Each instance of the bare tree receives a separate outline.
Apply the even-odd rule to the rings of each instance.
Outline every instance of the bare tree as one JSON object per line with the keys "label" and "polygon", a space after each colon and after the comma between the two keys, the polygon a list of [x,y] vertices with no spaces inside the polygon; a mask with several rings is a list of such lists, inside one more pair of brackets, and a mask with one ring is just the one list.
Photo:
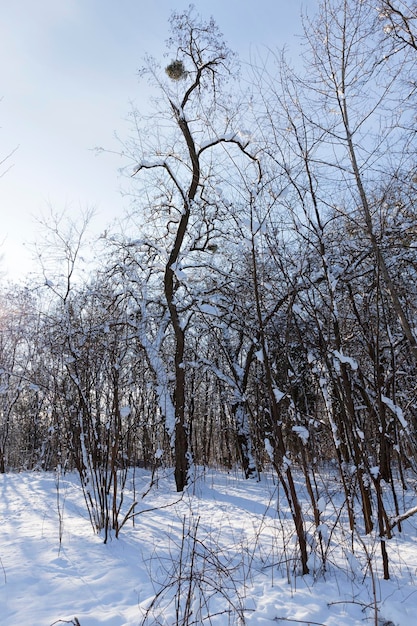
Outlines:
{"label": "bare tree", "polygon": [[[150,129],[139,129],[139,138],[133,142],[132,157],[137,163],[134,174],[136,179],[141,178],[144,192],[148,195],[147,210],[151,212],[149,219],[155,225],[152,248],[158,250],[159,259],[163,267],[163,291],[168,314],[168,330],[172,332],[173,356],[173,392],[170,400],[165,393],[163,410],[175,455],[175,477],[177,490],[181,491],[187,483],[191,460],[186,410],[186,330],[192,315],[192,305],[196,298],[185,277],[184,267],[189,264],[196,275],[201,271],[219,236],[219,225],[228,213],[218,185],[227,180],[226,167],[236,168],[236,161],[241,162],[243,156],[250,162],[256,161],[248,148],[248,141],[236,124],[236,110],[231,108],[229,96],[224,93],[223,85],[234,71],[233,56],[226,46],[213,20],[204,22],[190,10],[181,14],[174,13],[171,19],[171,36],[168,47],[175,60],[166,68],[167,78],[163,78],[155,62],[149,58],[145,72],[162,93],[163,117],[159,124],[169,124],[162,145],[159,139],[158,114],[152,114],[152,125],[157,131],[153,141],[145,145],[142,137],[151,135]],[[173,415],[166,408],[172,403]]]}

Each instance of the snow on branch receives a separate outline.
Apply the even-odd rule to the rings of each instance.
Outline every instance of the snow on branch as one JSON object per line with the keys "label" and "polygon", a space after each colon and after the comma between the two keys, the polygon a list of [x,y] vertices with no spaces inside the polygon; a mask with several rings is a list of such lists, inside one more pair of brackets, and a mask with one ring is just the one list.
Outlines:
{"label": "snow on branch", "polygon": [[251,134],[245,130],[241,132],[234,132],[223,135],[210,138],[203,142],[200,147],[200,152],[208,148],[221,142],[238,142],[247,147],[251,140]]}
{"label": "snow on branch", "polygon": [[397,405],[389,398],[384,395],[381,395],[381,401],[389,407],[392,412],[396,415],[402,426],[405,430],[408,428],[408,423],[404,416],[402,409]]}
{"label": "snow on branch", "polygon": [[204,151],[221,143],[232,143],[238,146],[241,151],[249,158],[254,161],[258,161],[257,157],[247,151],[247,149],[250,143],[252,135],[246,131],[239,131],[234,133],[230,133],[216,137],[210,138],[202,143],[198,152],[198,157]]}
{"label": "snow on branch", "polygon": [[138,165],[137,165],[132,174],[132,177],[136,175],[143,170],[162,168],[166,170],[169,176],[173,182],[180,193],[184,201],[186,201],[186,194],[184,190],[173,172],[168,164],[165,160],[158,160],[151,162],[144,160]]}
{"label": "snow on branch", "polygon": [[348,356],[337,350],[333,350],[332,352],[335,358],[340,362],[344,364],[349,364],[352,370],[355,371],[358,369],[358,364],[355,360]]}
{"label": "snow on branch", "polygon": [[391,518],[389,528],[391,530],[400,523],[404,521],[417,513],[417,506],[416,506],[409,509],[400,515],[399,515],[395,517]]}

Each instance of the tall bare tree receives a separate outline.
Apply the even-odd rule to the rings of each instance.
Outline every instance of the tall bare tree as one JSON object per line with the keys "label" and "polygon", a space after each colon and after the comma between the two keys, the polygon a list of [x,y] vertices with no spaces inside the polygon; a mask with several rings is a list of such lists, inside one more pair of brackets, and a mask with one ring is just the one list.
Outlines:
{"label": "tall bare tree", "polygon": [[[222,220],[227,219],[227,207],[219,183],[230,184],[233,169],[243,156],[248,162],[256,162],[255,158],[249,151],[248,142],[238,125],[237,111],[232,106],[224,85],[237,70],[233,55],[226,46],[213,20],[204,23],[191,9],[183,13],[173,13],[171,20],[171,36],[168,43],[173,60],[165,69],[165,78],[154,60],[149,58],[144,72],[159,90],[161,108],[159,112],[153,111],[151,121],[153,132],[138,121],[139,134],[131,149],[132,157],[136,162],[134,177],[142,181],[142,192],[147,194],[148,223],[154,223],[151,247],[158,250],[159,262],[163,268],[163,291],[168,314],[168,331],[172,332],[173,358],[172,372],[166,371],[166,380],[173,374],[173,390],[169,399],[165,393],[162,410],[165,414],[167,427],[175,452],[175,478],[178,491],[182,491],[187,482],[191,459],[186,409],[186,330],[192,315],[193,303],[201,297],[187,279],[184,268],[188,265],[195,278],[204,269],[204,259],[209,258],[220,237]],[[164,138],[159,137],[164,124]],[[143,137],[152,137],[147,143]]]}

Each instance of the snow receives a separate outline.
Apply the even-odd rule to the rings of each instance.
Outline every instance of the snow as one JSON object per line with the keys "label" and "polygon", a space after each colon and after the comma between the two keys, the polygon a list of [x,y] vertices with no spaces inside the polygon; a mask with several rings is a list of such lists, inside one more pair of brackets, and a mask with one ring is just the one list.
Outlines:
{"label": "snow", "polygon": [[332,350],[333,354],[340,362],[345,364],[349,364],[352,370],[355,371],[358,369],[358,364],[355,360],[350,357],[345,355],[341,352],[336,350]]}
{"label": "snow", "polygon": [[254,355],[259,362],[263,363],[264,361],[264,357],[263,350],[261,349],[257,351],[255,351]]}
{"label": "snow", "polygon": [[285,393],[282,392],[282,391],[275,387],[273,390],[274,396],[277,403],[278,403],[285,397]]}
{"label": "snow", "polygon": [[200,312],[209,315],[217,317],[219,313],[217,307],[214,306],[208,303],[203,303],[199,305]]}
{"label": "snow", "polygon": [[326,507],[326,501],[324,497],[322,495],[317,502],[317,507],[320,513],[322,513],[325,511]]}
{"label": "snow", "polygon": [[404,417],[402,409],[397,405],[389,398],[384,395],[381,395],[381,399],[384,404],[386,404],[397,417],[401,424],[404,429],[407,429],[408,425],[408,423]]}
{"label": "snow", "polygon": [[187,280],[187,276],[185,272],[176,264],[175,264],[171,266],[178,281],[182,282],[186,282]]}
{"label": "snow", "polygon": [[372,478],[377,479],[379,475],[380,471],[378,466],[374,466],[370,468],[370,474],[374,477]]}
{"label": "snow", "polygon": [[209,138],[201,143],[200,147],[200,151],[202,151],[221,142],[240,142],[244,144],[248,144],[253,138],[253,133],[246,130],[242,130],[237,132],[233,132]]}
{"label": "snow", "polygon": [[309,438],[309,433],[307,429],[303,426],[300,426],[296,425],[292,427],[292,431],[298,434],[304,445],[305,444],[306,444]]}
{"label": "snow", "polygon": [[122,418],[128,418],[131,413],[131,407],[127,405],[120,408],[120,414]]}
{"label": "snow", "polygon": [[[26,472],[0,475],[2,538],[0,550],[0,592],[1,622],[4,626],[75,624],[76,617],[81,626],[112,626],[196,624],[265,626],[269,624],[309,623],[330,626],[360,626],[391,621],[396,626],[414,626],[417,607],[417,587],[414,574],[417,561],[416,520],[413,515],[403,522],[403,533],[394,531],[394,537],[387,544],[392,572],[392,580],[382,581],[378,564],[374,562],[375,599],[365,551],[351,552],[351,540],[334,530],[342,499],[337,479],[330,473],[323,477],[323,494],[317,502],[322,521],[315,534],[309,529],[309,543],[317,541],[318,530],[326,542],[328,557],[326,572],[322,572],[318,552],[310,554],[311,575],[299,576],[293,570],[295,551],[290,511],[273,475],[266,473],[259,482],[244,480],[238,472],[201,471],[184,495],[174,493],[172,474],[169,470],[159,470],[151,489],[152,472],[137,469],[129,475],[129,487],[135,482],[135,497],[139,502],[134,526],[131,521],[123,527],[120,538],[105,543],[91,529],[77,478],[72,473],[59,477],[59,499],[57,490],[58,478],[54,473]],[[377,535],[360,538],[369,551],[378,547]],[[193,603],[193,614],[185,622],[186,600],[190,592]],[[309,507],[305,498],[303,508]]]}

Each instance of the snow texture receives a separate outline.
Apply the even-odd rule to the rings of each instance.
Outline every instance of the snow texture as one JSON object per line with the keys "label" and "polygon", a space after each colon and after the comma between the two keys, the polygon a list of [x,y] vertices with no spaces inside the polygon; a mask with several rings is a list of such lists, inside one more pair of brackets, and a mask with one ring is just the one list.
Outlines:
{"label": "snow texture", "polygon": [[[81,626],[138,626],[142,624],[176,625],[176,603],[181,618],[184,614],[192,556],[194,579],[199,582],[192,590],[194,624],[265,626],[269,624],[309,623],[330,626],[357,626],[391,623],[397,626],[416,626],[417,588],[414,569],[417,561],[416,520],[413,515],[403,523],[403,533],[396,532],[388,547],[393,580],[383,581],[379,563],[375,564],[377,616],[366,554],[358,546],[353,555],[349,538],[335,531],[343,495],[334,475],[319,487],[327,492],[317,502],[322,522],[308,540],[328,542],[329,560],[324,575],[320,569],[319,550],[309,554],[310,574],[302,577],[292,570],[297,552],[292,542],[293,532],[290,511],[274,475],[263,475],[261,482],[245,481],[240,474],[198,470],[200,474],[182,497],[174,492],[172,476],[168,470],[159,470],[155,487],[150,488],[151,472],[135,469],[135,495],[128,489],[125,506],[129,507],[133,497],[138,500],[136,520],[125,525],[119,538],[104,544],[101,537],[93,534],[84,507],[82,492],[75,474],[60,476],[58,493],[56,474],[36,472],[0,475],[2,536],[0,551],[0,590],[1,624],[7,626],[36,626],[79,622]],[[371,551],[378,537],[365,537],[361,539]],[[304,509],[309,506],[299,480],[297,484]],[[181,591],[178,585],[178,569],[182,567]],[[127,484],[133,488],[133,472]],[[60,502],[61,520],[57,511]]]}

